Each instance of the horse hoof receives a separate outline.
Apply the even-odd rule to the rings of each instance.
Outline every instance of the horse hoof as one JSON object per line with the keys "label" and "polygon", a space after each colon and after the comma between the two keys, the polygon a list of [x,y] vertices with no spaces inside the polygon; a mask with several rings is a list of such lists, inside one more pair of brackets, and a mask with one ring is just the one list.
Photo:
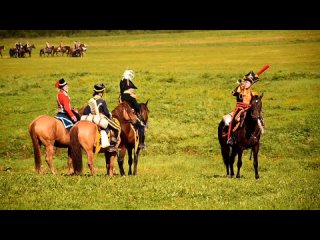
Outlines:
{"label": "horse hoof", "polygon": [[255,178],[258,179],[260,178],[259,175],[256,175]]}

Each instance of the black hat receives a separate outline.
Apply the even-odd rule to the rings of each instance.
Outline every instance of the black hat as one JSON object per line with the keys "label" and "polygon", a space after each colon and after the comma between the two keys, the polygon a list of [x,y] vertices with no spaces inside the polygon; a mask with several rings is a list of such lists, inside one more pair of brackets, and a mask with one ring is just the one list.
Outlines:
{"label": "black hat", "polygon": [[58,81],[57,81],[55,85],[57,89],[58,88],[60,89],[63,88],[66,84],[67,86],[67,82],[62,78]]}
{"label": "black hat", "polygon": [[105,87],[103,83],[99,84],[95,84],[94,87],[94,91],[97,92],[103,92],[105,89]]}
{"label": "black hat", "polygon": [[137,88],[133,83],[132,81],[127,79],[126,81],[127,83],[128,89],[133,88],[133,89],[137,89]]}
{"label": "black hat", "polygon": [[247,81],[251,82],[251,84],[255,83],[255,82],[259,81],[259,78],[257,74],[256,74],[252,71],[251,71],[243,77],[243,81]]}

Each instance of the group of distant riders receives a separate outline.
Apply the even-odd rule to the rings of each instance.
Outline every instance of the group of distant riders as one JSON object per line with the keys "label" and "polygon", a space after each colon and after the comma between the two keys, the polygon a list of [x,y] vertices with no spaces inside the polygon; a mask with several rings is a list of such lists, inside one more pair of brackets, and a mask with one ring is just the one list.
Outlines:
{"label": "group of distant riders", "polygon": [[32,44],[31,46],[28,42],[25,44],[20,43],[22,42],[17,42],[14,48],[10,48],[9,51],[9,53],[10,57],[14,57],[19,58],[25,57],[26,54],[29,54],[30,57],[31,55],[32,48],[34,48],[36,47]]}
{"label": "group of distant riders", "polygon": [[45,48],[40,50],[40,56],[44,55],[46,52],[48,57],[49,53],[52,56],[57,55],[59,52],[62,53],[62,57],[63,56],[65,52],[67,56],[76,57],[81,57],[85,54],[87,49],[87,45],[79,41],[75,41],[74,43],[74,47],[66,46],[62,43],[62,40],[58,46],[58,47],[51,46],[48,41],[47,43],[46,41],[46,46]]}
{"label": "group of distant riders", "polygon": [[[40,49],[40,56],[45,56],[45,54],[53,56],[58,54],[59,53],[63,54],[61,55],[63,56],[65,52],[67,56],[78,57],[82,57],[86,52],[87,48],[86,44],[84,44],[79,41],[75,41],[74,43],[74,47],[66,46],[63,45],[62,40],[60,43],[57,47],[51,46],[47,40],[45,47],[46,48]],[[14,57],[18,58],[25,57],[25,56],[27,52],[31,58],[31,54],[32,48],[35,48],[34,44],[30,45],[28,42],[25,44],[23,44],[19,41],[15,43],[15,47],[9,49],[9,53],[10,57]]]}

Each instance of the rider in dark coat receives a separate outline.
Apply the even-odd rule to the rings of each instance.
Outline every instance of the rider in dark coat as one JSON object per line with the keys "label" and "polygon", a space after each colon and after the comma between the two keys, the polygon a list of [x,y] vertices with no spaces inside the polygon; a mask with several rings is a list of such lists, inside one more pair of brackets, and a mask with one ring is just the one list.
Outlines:
{"label": "rider in dark coat", "polygon": [[139,104],[136,99],[135,90],[137,88],[133,83],[132,81],[134,77],[134,72],[131,70],[126,70],[124,73],[122,78],[120,82],[120,96],[119,98],[120,102],[125,101],[133,108],[137,116],[139,121],[137,123],[136,127],[139,133],[139,148],[140,148],[144,149],[146,146],[145,142],[144,144],[145,138],[145,124],[143,121]]}
{"label": "rider in dark coat", "polygon": [[[112,115],[107,106],[107,104],[103,97],[105,91],[105,87],[104,84],[95,84],[94,87],[93,94],[93,98],[91,98],[88,105],[84,110],[83,115],[84,117],[90,114],[94,114],[100,115],[100,116],[105,118],[108,122],[108,127],[110,127],[114,132],[115,137],[111,138],[111,145],[108,150],[116,151],[120,138],[120,133],[121,129],[119,125],[115,123],[113,119],[112,120]],[[107,129],[103,129],[100,125],[102,131],[100,132],[102,136],[104,134],[107,138],[106,132],[107,134]]]}

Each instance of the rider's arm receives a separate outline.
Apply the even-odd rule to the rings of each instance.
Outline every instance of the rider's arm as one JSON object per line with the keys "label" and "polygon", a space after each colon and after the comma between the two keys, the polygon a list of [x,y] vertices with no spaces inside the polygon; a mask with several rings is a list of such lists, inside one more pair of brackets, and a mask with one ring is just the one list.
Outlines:
{"label": "rider's arm", "polygon": [[99,104],[100,105],[99,108],[99,112],[103,113],[103,114],[109,118],[111,118],[111,116],[110,112],[107,107],[107,105],[105,101],[101,101],[101,105]]}

